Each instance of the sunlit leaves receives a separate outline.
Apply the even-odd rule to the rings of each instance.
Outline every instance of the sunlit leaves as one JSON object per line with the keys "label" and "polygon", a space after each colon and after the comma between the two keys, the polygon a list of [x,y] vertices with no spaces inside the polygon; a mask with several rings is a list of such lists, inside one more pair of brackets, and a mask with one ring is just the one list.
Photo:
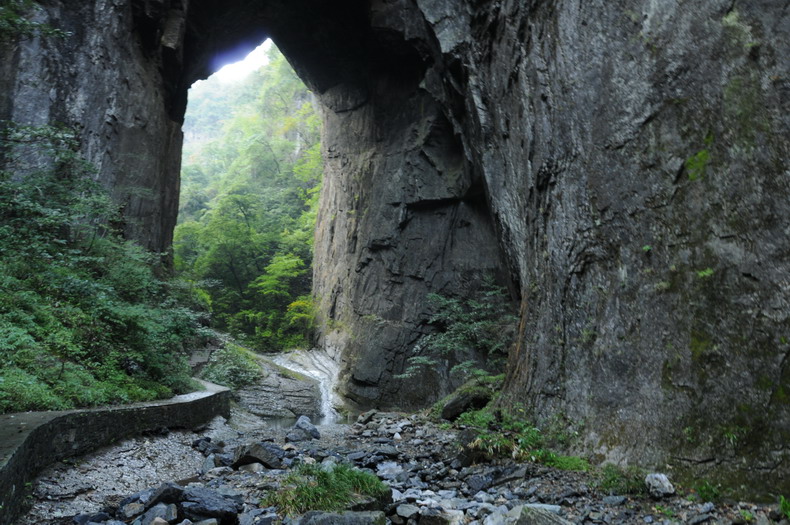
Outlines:
{"label": "sunlit leaves", "polygon": [[[230,331],[243,342],[264,350],[272,350],[305,343],[312,325],[310,308],[295,298],[309,294],[313,234],[322,169],[320,138],[320,120],[311,102],[312,97],[276,48],[272,48],[269,64],[240,84],[229,86],[210,79],[197,87],[191,95],[185,136],[200,139],[185,145],[180,223],[175,233],[174,252],[177,269],[204,283],[201,287],[207,298],[219,327]],[[214,96],[219,97],[222,113],[212,109],[208,102]],[[208,130],[191,127],[192,122],[212,126]]]}

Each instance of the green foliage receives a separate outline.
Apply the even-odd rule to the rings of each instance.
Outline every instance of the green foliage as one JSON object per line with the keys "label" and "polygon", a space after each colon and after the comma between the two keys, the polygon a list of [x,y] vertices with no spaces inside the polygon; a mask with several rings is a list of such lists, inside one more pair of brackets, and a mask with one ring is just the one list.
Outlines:
{"label": "green foliage", "polygon": [[577,456],[564,456],[556,455],[548,461],[546,463],[561,470],[576,471],[588,471],[591,467],[588,461]]}
{"label": "green foliage", "polygon": [[209,361],[201,373],[202,378],[215,383],[236,389],[253,383],[261,378],[262,370],[254,353],[232,342],[226,342],[223,347],[213,352]]}
{"label": "green foliage", "polygon": [[376,476],[368,472],[361,471],[345,464],[339,464],[326,468],[320,465],[309,465],[303,464],[287,476],[279,490],[268,494],[261,503],[266,506],[276,506],[284,515],[299,515],[311,510],[335,511],[345,509],[359,495],[380,498],[389,490]]}
{"label": "green foliage", "polygon": [[271,351],[307,346],[312,338],[313,308],[308,296],[311,286],[312,241],[322,174],[320,122],[311,102],[311,96],[279,52],[272,46],[269,64],[240,84],[228,85],[212,78],[192,88],[185,127],[188,139],[185,146],[180,216],[174,239],[174,258],[177,271],[194,283],[210,309],[218,328],[228,331],[239,341],[258,350]]}
{"label": "green foliage", "polygon": [[70,408],[160,398],[194,388],[184,356],[184,346],[199,337],[195,313],[179,304],[186,294],[174,283],[158,279],[153,266],[157,258],[118,236],[105,226],[118,214],[103,190],[92,181],[93,168],[78,155],[78,141],[68,130],[52,127],[25,127],[7,123],[1,128],[2,152],[0,178],[0,412]]}
{"label": "green foliage", "polygon": [[[425,355],[414,355],[407,360],[408,365],[403,374],[394,377],[399,378],[411,378],[424,369],[436,366],[440,357],[454,357],[460,355],[465,351],[474,350],[485,355],[487,369],[501,369],[509,346],[514,338],[516,319],[510,309],[510,304],[504,289],[496,285],[491,277],[485,279],[481,288],[468,299],[447,297],[437,294],[429,294],[428,299],[435,312],[430,321],[439,331],[425,337],[414,351]],[[469,375],[486,375],[488,371],[477,369],[477,364],[470,361],[464,361],[453,367],[453,372]]]}
{"label": "green foliage", "polygon": [[484,409],[468,411],[460,415],[456,421],[456,424],[469,426],[481,429],[488,429],[491,424],[495,423],[495,414],[490,409]]}
{"label": "green foliage", "polygon": [[56,410],[70,408],[69,404],[56,395],[51,387],[34,375],[14,366],[3,368],[0,380],[0,407],[9,408],[15,411],[39,410],[43,408],[48,408]]}
{"label": "green foliage", "polygon": [[708,165],[710,161],[710,152],[706,148],[698,152],[694,155],[688,158],[685,162],[685,167],[690,181],[695,181],[701,179],[705,174]]}
{"label": "green foliage", "polygon": [[[443,410],[447,403],[457,395],[472,394],[479,395],[480,398],[486,397],[491,400],[496,398],[502,386],[504,379],[504,374],[493,375],[487,374],[475,374],[472,378],[468,380],[453,393],[438,401],[433,405],[430,411],[430,416],[435,419],[440,419]],[[486,428],[494,417],[493,413],[489,410],[471,410],[460,415],[456,423],[477,428]]]}
{"label": "green foliage", "polygon": [[624,495],[642,495],[646,494],[646,486],[644,482],[645,474],[641,469],[634,467],[630,467],[622,468],[613,464],[605,464],[596,474],[596,485],[598,489],[609,494]]}
{"label": "green foliage", "polygon": [[780,497],[780,511],[789,521],[790,519],[790,500],[789,500],[782,495]]}
{"label": "green foliage", "polygon": [[696,273],[698,277],[702,279],[710,277],[714,274],[714,270],[709,267],[702,270],[697,271]]}
{"label": "green foliage", "polygon": [[654,508],[655,512],[664,516],[671,519],[675,517],[675,512],[673,509],[660,505],[656,505]]}
{"label": "green foliage", "polygon": [[710,501],[714,502],[719,500],[721,497],[721,486],[718,484],[714,484],[707,480],[700,480],[693,485],[693,490],[699,497],[703,501]]}
{"label": "green foliage", "polygon": [[494,410],[489,406],[480,410],[466,412],[459,417],[456,424],[477,428],[480,432],[474,440],[469,444],[470,448],[491,457],[509,457],[515,460],[537,462],[563,470],[586,471],[590,469],[589,462],[581,457],[559,455],[550,449],[556,443],[540,429],[522,418],[506,412]]}
{"label": "green foliage", "polygon": [[41,8],[31,0],[1,0],[0,5],[0,42],[16,39],[26,39],[38,36],[53,37],[62,37],[71,36],[68,32],[53,27],[47,23],[39,22],[33,20],[34,11]]}

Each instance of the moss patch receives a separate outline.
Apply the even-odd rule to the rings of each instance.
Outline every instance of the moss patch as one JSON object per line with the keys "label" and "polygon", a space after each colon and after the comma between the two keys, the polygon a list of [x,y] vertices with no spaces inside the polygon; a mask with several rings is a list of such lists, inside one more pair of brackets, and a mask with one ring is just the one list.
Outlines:
{"label": "moss patch", "polygon": [[710,152],[706,148],[689,157],[685,162],[685,166],[689,181],[695,181],[704,177],[708,165],[710,161]]}
{"label": "moss patch", "polygon": [[713,345],[710,339],[706,334],[699,332],[692,332],[690,339],[689,348],[693,360],[698,361],[708,352],[712,349]]}

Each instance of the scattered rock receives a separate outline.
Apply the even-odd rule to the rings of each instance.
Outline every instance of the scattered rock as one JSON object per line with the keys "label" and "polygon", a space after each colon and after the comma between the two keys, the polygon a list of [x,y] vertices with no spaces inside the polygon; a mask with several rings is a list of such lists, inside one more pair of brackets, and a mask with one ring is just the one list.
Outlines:
{"label": "scattered rock", "polygon": [[[82,514],[74,522],[86,525],[150,525],[154,523],[176,525],[261,525],[313,523],[380,523],[383,515],[394,525],[513,525],[519,523],[557,524],[578,523],[623,524],[635,525],[664,523],[665,518],[641,512],[655,504],[641,498],[598,494],[588,473],[560,471],[532,463],[499,465],[484,461],[464,468],[455,460],[457,432],[442,430],[425,421],[375,411],[365,425],[352,425],[338,442],[337,430],[321,429],[321,438],[281,446],[285,433],[296,428],[278,429],[277,438],[260,432],[228,440],[231,462],[238,468],[216,467],[177,483],[165,483],[125,498],[104,499],[108,513],[100,515]],[[344,460],[374,471],[391,489],[380,498],[357,496],[342,513],[317,512],[301,517],[283,518],[275,507],[263,509],[257,507],[265,494],[279,489],[290,467],[305,463],[319,463],[326,469]],[[699,525],[715,522],[736,523],[744,509],[752,514],[756,525],[767,525],[767,517],[774,506],[700,504],[677,498],[661,502],[679,521]],[[196,440],[192,435],[186,443],[188,451],[204,461],[203,454],[215,447],[226,447],[222,440]],[[265,456],[280,468],[266,468],[258,456]],[[22,522],[18,525],[55,525],[55,521]],[[392,437],[400,433],[402,438],[395,447]],[[210,452],[207,457],[217,458],[219,454]]]}
{"label": "scattered rock", "polygon": [[[458,517],[456,513],[449,513],[441,509],[433,507],[424,507],[420,512],[419,525],[454,525],[462,523],[464,521],[458,521]],[[461,519],[463,519],[463,512],[461,515]]]}
{"label": "scattered rock", "polygon": [[370,410],[360,414],[357,419],[357,424],[365,425],[370,422],[373,418],[379,411],[374,410]]}
{"label": "scattered rock", "polygon": [[317,511],[312,511],[307,513],[298,521],[298,525],[386,525],[386,518],[383,512],[345,512],[337,513]]}
{"label": "scattered rock", "polygon": [[386,480],[393,480],[397,478],[397,476],[404,472],[403,468],[399,464],[395,462],[390,461],[386,461],[379,464],[376,472],[379,477]]}
{"label": "scattered rock", "polygon": [[524,508],[537,509],[553,513],[559,515],[562,509],[559,505],[555,505],[534,503],[529,503],[524,505]]}
{"label": "scattered rock", "polygon": [[110,520],[111,516],[104,512],[100,512],[95,514],[84,514],[73,517],[73,522],[77,525],[86,525],[89,523],[101,523]]}
{"label": "scattered rock", "polygon": [[409,504],[400,504],[396,509],[396,514],[401,517],[405,519],[409,519],[414,517],[419,514],[419,507]]}
{"label": "scattered rock", "polygon": [[141,519],[141,525],[148,525],[154,522],[154,520],[159,519],[167,523],[176,519],[178,514],[178,510],[175,504],[158,503],[147,510]]}
{"label": "scattered rock", "polygon": [[160,502],[171,503],[181,502],[184,490],[180,485],[173,483],[164,483],[157,488],[149,497],[145,504],[146,509],[150,508]]}
{"label": "scattered rock", "polygon": [[308,435],[313,439],[320,439],[321,436],[319,431],[312,423],[310,419],[306,416],[302,415],[297,420],[294,426],[294,428],[302,431]]}
{"label": "scattered rock", "polygon": [[665,474],[657,473],[650,473],[645,478],[645,483],[647,486],[649,494],[654,498],[661,499],[674,495],[675,491],[674,487]]}
{"label": "scattered rock", "polygon": [[270,509],[254,509],[239,515],[239,525],[273,525],[279,518],[277,514]]}
{"label": "scattered rock", "polygon": [[520,513],[516,525],[571,525],[571,522],[560,517],[557,512],[547,509],[546,506],[528,505],[524,505]]}
{"label": "scattered rock", "polygon": [[125,505],[120,508],[118,512],[118,517],[124,520],[127,520],[135,517],[141,514],[145,511],[145,507],[142,503],[138,502],[133,502]]}
{"label": "scattered rock", "polygon": [[492,485],[494,486],[498,486],[506,483],[519,481],[524,479],[527,475],[527,468],[523,465],[516,465],[507,467],[493,480]]}
{"label": "scattered rock", "polygon": [[375,453],[380,455],[392,458],[396,458],[399,453],[396,447],[392,445],[383,445],[376,449]]}
{"label": "scattered rock", "polygon": [[263,464],[266,467],[272,469],[278,469],[283,467],[283,459],[286,453],[282,448],[272,443],[258,442],[236,448],[234,455],[233,468],[237,468],[243,465],[256,462]]}
{"label": "scattered rock", "polygon": [[474,474],[476,475],[469,476],[466,480],[467,485],[472,493],[476,493],[482,490],[484,490],[492,486],[493,480],[493,476],[490,474]]}
{"label": "scattered rock", "polygon": [[266,467],[260,463],[254,462],[245,465],[241,465],[239,468],[240,471],[251,472],[255,473],[256,472],[261,472],[267,469]]}

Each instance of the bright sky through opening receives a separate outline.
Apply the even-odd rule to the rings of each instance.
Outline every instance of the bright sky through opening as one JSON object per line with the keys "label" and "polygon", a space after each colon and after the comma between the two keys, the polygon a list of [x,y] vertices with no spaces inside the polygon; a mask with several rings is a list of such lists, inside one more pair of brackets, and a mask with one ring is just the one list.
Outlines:
{"label": "bright sky through opening", "polygon": [[241,61],[224,66],[214,74],[224,83],[235,82],[243,79],[252,72],[269,62],[266,54],[272,43],[271,39],[267,39],[262,44],[252,51]]}

